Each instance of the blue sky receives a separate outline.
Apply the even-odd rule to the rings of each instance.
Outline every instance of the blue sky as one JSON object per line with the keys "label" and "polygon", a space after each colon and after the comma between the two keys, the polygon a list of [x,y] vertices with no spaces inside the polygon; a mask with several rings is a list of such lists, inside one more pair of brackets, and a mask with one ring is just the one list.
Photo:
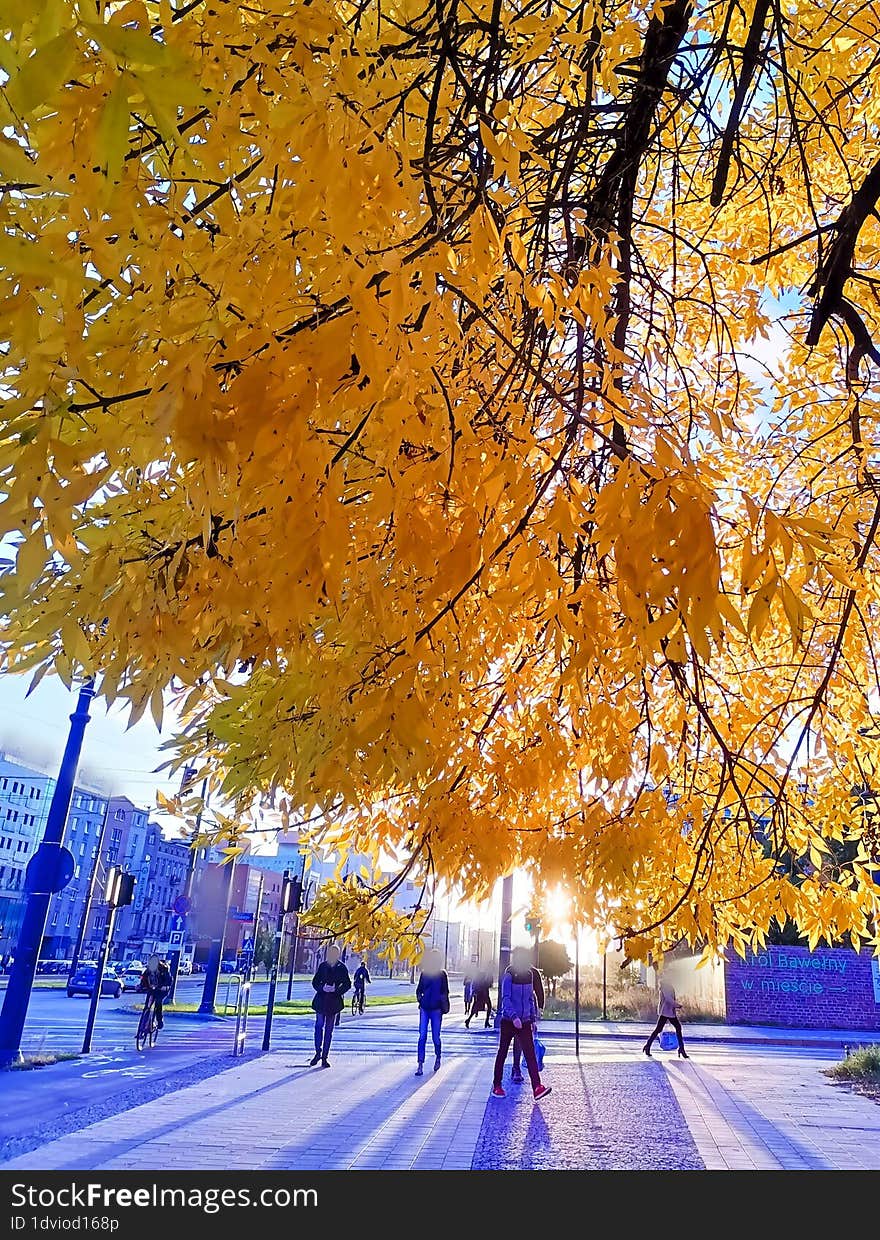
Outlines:
{"label": "blue sky", "polygon": [[[174,717],[166,711],[165,725],[161,737],[151,719],[143,718],[130,730],[126,730],[127,711],[117,704],[109,712],[100,700],[92,704],[92,719],[86,729],[80,767],[81,780],[107,793],[122,793],[147,810],[154,808],[157,787],[166,793],[178,789],[179,779],[171,780],[151,772],[165,759],[159,748],[174,726]],[[50,774],[56,774],[66,738],[69,720],[76,698],[57,677],[45,676],[30,697],[26,697],[30,676],[0,675],[0,749],[9,755]]]}

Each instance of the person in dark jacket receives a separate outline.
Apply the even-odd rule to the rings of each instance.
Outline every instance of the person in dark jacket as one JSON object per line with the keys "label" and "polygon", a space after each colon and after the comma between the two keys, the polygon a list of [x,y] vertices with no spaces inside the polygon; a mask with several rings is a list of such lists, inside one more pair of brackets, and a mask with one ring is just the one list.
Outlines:
{"label": "person in dark jacket", "polygon": [[172,978],[167,963],[154,953],[150,957],[141,977],[138,989],[142,993],[150,994],[153,1000],[158,1029],[162,1029],[164,1025],[163,1012],[163,1003],[172,989]]}
{"label": "person in dark jacket", "polygon": [[316,993],[311,1005],[316,1014],[314,1035],[315,1039],[315,1055],[310,1064],[314,1066],[320,1062],[323,1069],[330,1066],[328,1057],[335,1021],[344,1004],[343,996],[351,988],[351,980],[346,966],[341,962],[339,949],[335,944],[328,947],[325,960],[319,964],[312,983]]}
{"label": "person in dark jacket", "polygon": [[470,1022],[474,1016],[485,1010],[486,1012],[485,1027],[488,1028],[493,1012],[493,1007],[491,995],[491,979],[484,975],[476,978],[473,984],[472,991],[471,1008],[465,1022],[465,1027],[469,1028]]}
{"label": "person in dark jacket", "polygon": [[442,957],[438,951],[433,950],[426,953],[416,992],[419,1005],[419,1032],[416,1076],[422,1076],[425,1056],[428,1028],[430,1024],[435,1055],[434,1072],[438,1071],[441,1064],[441,1034],[442,1016],[450,1011],[448,975],[442,966]]}
{"label": "person in dark jacket", "polygon": [[[545,1003],[545,994],[542,977],[538,969],[532,966],[531,971],[539,1018]],[[519,1040],[514,1039],[513,1046],[513,1065],[510,1079],[515,1083],[523,1083],[523,1078],[521,1066],[522,1050]],[[533,1038],[537,1027],[533,1026]]]}
{"label": "person in dark jacket", "polygon": [[528,950],[518,947],[512,954],[511,964],[503,976],[499,1004],[500,1018],[500,1041],[495,1061],[492,1097],[505,1098],[502,1082],[503,1069],[511,1041],[516,1040],[520,1043],[526,1062],[536,1100],[546,1097],[551,1091],[549,1087],[542,1084],[533,1039],[533,1030],[537,1020],[538,1008]]}

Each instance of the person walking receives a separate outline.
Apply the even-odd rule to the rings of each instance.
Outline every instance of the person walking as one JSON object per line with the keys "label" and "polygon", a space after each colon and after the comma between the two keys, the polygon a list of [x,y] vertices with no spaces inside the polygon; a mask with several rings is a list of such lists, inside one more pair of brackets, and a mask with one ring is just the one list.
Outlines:
{"label": "person walking", "polygon": [[503,1071],[511,1041],[518,1041],[526,1061],[535,1100],[547,1097],[552,1089],[542,1083],[532,1034],[538,1017],[538,1008],[528,950],[524,948],[515,948],[512,954],[511,963],[503,976],[499,1002],[500,1024],[499,1045],[495,1060],[492,1096],[499,1099],[506,1096],[502,1083]]}
{"label": "person walking", "polygon": [[481,976],[474,980],[472,991],[471,1008],[465,1022],[465,1027],[469,1029],[471,1018],[484,1010],[486,1011],[485,1027],[488,1028],[494,1010],[491,995],[491,979],[487,976]]}
{"label": "person walking", "polygon": [[473,988],[473,983],[470,973],[466,973],[464,977],[464,985],[463,994],[465,1015],[467,1016],[470,1010]]}
{"label": "person walking", "polygon": [[422,1076],[425,1056],[428,1030],[430,1026],[435,1055],[434,1072],[438,1071],[441,1065],[441,1029],[443,1015],[448,1014],[450,1007],[448,976],[442,965],[442,957],[439,951],[431,950],[425,956],[416,992],[419,1008],[419,1031],[416,1076]]}
{"label": "person walking", "polygon": [[312,983],[315,993],[311,1006],[316,1013],[314,1033],[315,1055],[309,1065],[314,1066],[320,1062],[323,1069],[330,1066],[328,1056],[337,1015],[341,1012],[344,1002],[343,996],[351,988],[351,980],[347,969],[340,959],[340,949],[334,944],[328,947],[325,960],[319,964]]}
{"label": "person walking", "polygon": [[[533,985],[538,1011],[538,1017],[532,1030],[533,1040],[537,1029],[537,1020],[541,1016],[545,1002],[545,992],[542,978],[538,969],[532,965],[531,970]],[[518,1040],[514,1039],[513,1044],[513,1063],[511,1075],[511,1082],[521,1084],[524,1080],[521,1069],[522,1049]]]}
{"label": "person walking", "polygon": [[659,1035],[667,1020],[672,1024],[677,1036],[679,1057],[689,1058],[684,1045],[681,1024],[678,1015],[681,1005],[677,1002],[675,991],[671,983],[666,978],[661,978],[658,1002],[658,1020],[656,1025],[643,1048],[644,1054],[650,1058],[652,1043]]}

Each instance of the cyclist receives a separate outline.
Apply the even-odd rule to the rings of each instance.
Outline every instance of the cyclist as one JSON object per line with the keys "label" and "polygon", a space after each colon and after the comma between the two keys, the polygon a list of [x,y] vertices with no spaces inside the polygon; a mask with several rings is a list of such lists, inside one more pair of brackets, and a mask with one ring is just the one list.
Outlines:
{"label": "cyclist", "polygon": [[365,985],[371,983],[371,977],[365,964],[362,960],[354,974],[353,981],[354,994],[353,995],[353,1008],[363,1012],[365,1004]]}
{"label": "cyclist", "polygon": [[152,954],[142,975],[139,987],[139,992],[149,994],[153,1000],[158,1030],[163,1028],[163,1001],[171,991],[172,981],[168,965],[155,954]]}

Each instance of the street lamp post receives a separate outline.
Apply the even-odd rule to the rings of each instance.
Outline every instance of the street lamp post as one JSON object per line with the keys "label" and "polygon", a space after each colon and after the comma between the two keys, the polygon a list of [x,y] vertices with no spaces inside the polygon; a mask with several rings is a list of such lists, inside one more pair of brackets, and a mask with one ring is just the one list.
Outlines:
{"label": "street lamp post", "polygon": [[83,947],[93,900],[95,887],[109,819],[110,812],[111,798],[108,797],[106,807],[91,869],[89,882],[85,898],[69,973],[70,977],[75,973]]}
{"label": "street lamp post", "polygon": [[576,1058],[580,1059],[580,926],[575,924],[574,933],[574,1051]]}
{"label": "street lamp post", "polygon": [[[179,924],[180,938],[180,949],[171,953],[172,964],[171,971],[171,988],[166,1002],[172,1003],[175,997],[180,967],[181,956],[185,947],[187,917],[191,908],[197,855],[196,841],[200,832],[203,811],[207,798],[208,778],[204,777],[200,796],[201,804],[194,823],[193,835],[188,851],[186,875],[182,895],[183,912],[175,911],[180,920]],[[197,770],[194,766],[185,766],[181,780],[180,797],[191,789]]]}
{"label": "street lamp post", "polygon": [[70,726],[41,844],[28,866],[28,900],[14,954],[14,961],[0,1017],[0,1068],[21,1059],[20,1045],[52,894],[64,887],[72,875],[65,879],[62,870],[65,858],[62,845],[86,725],[89,721],[89,707],[95,692],[94,678],[90,678],[81,686],[75,710],[70,717]]}
{"label": "street lamp post", "polygon": [[255,971],[254,960],[259,930],[264,888],[264,877],[261,871],[259,878],[256,911],[254,917],[254,931],[251,951],[245,954],[245,962],[242,971],[242,982],[239,990],[236,1025],[233,1050],[233,1056],[244,1055],[252,980]]}
{"label": "street lamp post", "polygon": [[300,892],[295,912],[295,917],[290,956],[287,992],[287,1001],[291,1000],[295,969],[296,958],[298,947],[301,909],[308,907],[312,885],[310,882],[306,889],[305,882],[306,855],[304,852],[300,877]]}
{"label": "street lamp post", "polygon": [[[212,937],[199,1011],[199,1015],[213,1015],[215,1010],[216,997],[231,895],[235,861],[234,857],[222,867],[222,881],[214,928],[216,932]],[[204,880],[200,885],[200,892],[204,887]]]}
{"label": "street lamp post", "polygon": [[265,1025],[262,1046],[263,1051],[268,1051],[270,1047],[271,1030],[284,927],[285,916],[297,905],[297,881],[289,871],[285,871],[283,877],[278,918],[275,934],[275,941],[270,984],[268,993]]}
{"label": "street lamp post", "polygon": [[502,893],[501,924],[499,950],[498,1001],[500,1002],[504,974],[510,963],[511,947],[511,931],[513,892],[513,874],[503,878]]}
{"label": "street lamp post", "polygon": [[603,978],[602,982],[603,992],[603,1020],[607,1020],[607,945],[603,945]]}
{"label": "street lamp post", "polygon": [[119,908],[128,905],[132,902],[135,881],[134,876],[125,872],[119,866],[111,866],[108,871],[105,892],[108,912],[104,935],[98,955],[95,980],[93,986],[81,1053],[87,1055],[90,1051],[98,1004],[102,986],[104,969],[109,947],[112,941],[116,915]]}

